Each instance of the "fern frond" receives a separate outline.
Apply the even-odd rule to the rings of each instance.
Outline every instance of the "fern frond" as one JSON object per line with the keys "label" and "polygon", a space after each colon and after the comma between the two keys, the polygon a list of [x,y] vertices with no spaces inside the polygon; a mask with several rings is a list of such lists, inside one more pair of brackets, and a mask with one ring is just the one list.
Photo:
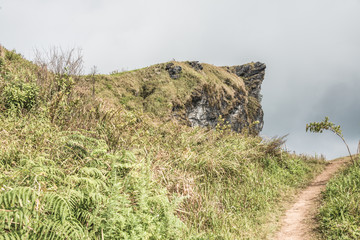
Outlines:
{"label": "fern frond", "polygon": [[88,156],[89,156],[92,151],[89,150],[93,149],[97,149],[99,146],[102,150],[104,147],[104,142],[102,142],[96,139],[82,135],[83,134],[74,134],[66,137],[65,149],[73,153],[75,158],[79,159],[83,159]]}
{"label": "fern frond", "polygon": [[59,195],[55,193],[46,193],[44,197],[45,205],[45,211],[52,213],[55,217],[63,222],[65,219],[71,216],[71,211],[69,203],[66,199]]}
{"label": "fern frond", "polygon": [[66,182],[74,184],[81,189],[88,191],[86,192],[91,192],[95,190],[106,189],[107,187],[105,182],[99,179],[96,179],[88,177],[80,177],[72,175],[66,178]]}
{"label": "fern frond", "polygon": [[[57,182],[62,182],[65,177],[65,174],[61,168],[51,166],[41,165],[39,166],[35,166],[35,167],[31,169],[33,173],[39,176],[41,176],[47,180],[53,180]],[[40,180],[39,178],[38,180]]]}
{"label": "fern frond", "polygon": [[62,223],[63,233],[65,239],[84,239],[84,235],[85,235],[84,231],[81,225],[77,220],[73,219],[70,221],[66,221],[63,225]]}
{"label": "fern frond", "polygon": [[84,192],[76,191],[71,191],[70,196],[69,202],[69,206],[73,209],[80,207],[82,207],[84,204],[89,205],[98,205],[103,203],[108,198],[102,194],[98,192],[93,192],[86,194],[82,193]]}
{"label": "fern frond", "polygon": [[33,208],[35,206],[37,197],[35,191],[32,189],[28,187],[18,187],[3,193],[0,196],[0,207],[4,209],[8,209],[10,210],[16,208],[24,208],[25,206],[29,208]]}
{"label": "fern frond", "polygon": [[32,213],[28,211],[16,210],[10,210],[8,211],[1,211],[0,214],[0,220],[1,218],[0,226],[2,230],[9,231],[22,231],[20,230],[28,231],[33,228],[30,227],[32,218]]}
{"label": "fern frond", "polygon": [[72,153],[73,153],[75,159],[82,159],[88,156],[88,152],[84,146],[79,143],[75,141],[68,141],[66,144],[66,149]]}
{"label": "fern frond", "polygon": [[74,217],[83,224],[85,225],[89,225],[89,222],[93,222],[93,215],[88,209],[78,208],[76,208],[74,213]]}
{"label": "fern frond", "polygon": [[69,204],[72,209],[75,209],[82,200],[84,197],[84,193],[83,193],[79,191],[72,190],[71,192],[70,190],[70,193]]}
{"label": "fern frond", "polygon": [[98,179],[105,180],[105,177],[103,173],[99,169],[92,167],[82,167],[78,172],[80,176],[90,177]]}
{"label": "fern frond", "polygon": [[71,196],[69,200],[69,204],[70,204],[73,216],[79,221],[83,224],[88,226],[92,223],[99,221],[97,214],[99,210],[103,205],[106,197],[101,194],[96,192],[88,194],[85,194],[78,191],[72,191]]}
{"label": "fern frond", "polygon": [[22,240],[20,236],[15,232],[10,232],[6,233],[0,234],[0,240]]}
{"label": "fern frond", "polygon": [[60,239],[58,240],[69,239],[84,239],[85,235],[83,229],[79,223],[79,222],[75,220],[71,220],[63,222],[59,221],[55,221],[49,220],[45,221],[37,228],[37,232],[33,234],[30,238],[30,239],[45,240],[52,239],[50,240],[55,240]]}

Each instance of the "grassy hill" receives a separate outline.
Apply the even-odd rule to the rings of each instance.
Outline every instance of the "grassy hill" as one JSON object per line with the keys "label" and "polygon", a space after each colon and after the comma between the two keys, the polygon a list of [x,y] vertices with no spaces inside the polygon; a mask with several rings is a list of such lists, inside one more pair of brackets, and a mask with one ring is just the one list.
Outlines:
{"label": "grassy hill", "polygon": [[[231,108],[231,102],[238,91],[244,93],[246,92],[243,81],[235,75],[228,72],[222,68],[207,64],[202,64],[203,68],[202,71],[197,71],[185,62],[170,62],[182,68],[181,76],[175,80],[170,77],[166,67],[169,63],[158,64],[145,68],[126,72],[122,72],[109,75],[97,75],[95,87],[96,91],[96,95],[110,103],[114,106],[124,105],[130,109],[136,109],[143,108],[144,111],[152,113],[157,116],[165,116],[173,111],[174,108],[179,111],[180,115],[185,114],[185,110],[186,106],[196,92],[205,89],[213,94],[212,104],[216,105],[221,102],[222,94],[226,95],[226,99]],[[85,81],[90,79],[88,77]]]}
{"label": "grassy hill", "polygon": [[[166,63],[128,72],[107,75],[83,76],[56,75],[26,60],[14,52],[0,47],[0,239],[265,239],[276,227],[276,220],[281,208],[281,204],[299,188],[307,184],[312,177],[324,167],[324,161],[304,156],[297,156],[281,150],[282,138],[264,139],[251,132],[251,114],[246,115],[244,128],[241,133],[230,130],[231,125],[222,118],[216,119],[216,125],[209,128],[192,127],[187,118],[187,110],[198,94],[206,92],[209,106],[220,106],[225,112],[240,103],[250,104],[243,80],[226,69],[202,63],[203,70],[199,72],[185,62],[172,62],[182,68],[179,78],[173,79],[169,76]],[[244,112],[249,114],[250,106]]]}

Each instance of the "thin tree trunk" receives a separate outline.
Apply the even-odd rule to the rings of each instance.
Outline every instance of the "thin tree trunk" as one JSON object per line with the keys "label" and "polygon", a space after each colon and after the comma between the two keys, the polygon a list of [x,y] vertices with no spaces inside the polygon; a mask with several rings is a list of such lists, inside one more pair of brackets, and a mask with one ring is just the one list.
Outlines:
{"label": "thin tree trunk", "polygon": [[346,146],[347,149],[351,159],[354,165],[355,165],[355,162],[350,151],[349,147],[344,138],[340,135],[336,133],[342,140]]}

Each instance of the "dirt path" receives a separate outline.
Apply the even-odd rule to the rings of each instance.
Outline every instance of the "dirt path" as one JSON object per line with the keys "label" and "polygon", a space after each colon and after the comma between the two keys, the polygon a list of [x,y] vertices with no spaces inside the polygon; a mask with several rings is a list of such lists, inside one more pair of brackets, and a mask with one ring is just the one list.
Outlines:
{"label": "dirt path", "polygon": [[323,172],[317,176],[309,186],[305,189],[297,196],[294,204],[286,211],[285,215],[282,219],[282,226],[279,232],[275,236],[274,240],[308,240],[317,238],[314,231],[317,227],[315,219],[320,202],[321,193],[325,188],[326,184],[329,180],[339,168],[349,161],[349,157],[341,158],[331,161],[329,165],[327,165]]}

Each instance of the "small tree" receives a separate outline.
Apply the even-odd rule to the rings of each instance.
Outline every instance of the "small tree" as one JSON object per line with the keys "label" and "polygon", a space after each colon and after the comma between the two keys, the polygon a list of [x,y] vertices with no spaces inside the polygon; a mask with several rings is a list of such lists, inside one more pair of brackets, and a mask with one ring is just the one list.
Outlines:
{"label": "small tree", "polygon": [[[64,50],[60,47],[53,46],[46,50],[41,51],[37,49],[34,50],[35,57],[33,61],[38,65],[41,69],[39,76],[40,80],[38,84],[42,86],[41,89],[43,89],[45,98],[52,100],[54,96],[63,90],[65,85],[66,85],[67,92],[70,92],[72,86],[79,78],[83,71],[83,57],[82,52],[80,48],[75,48]],[[52,74],[48,74],[48,71],[54,73]]]}
{"label": "small tree", "polygon": [[320,122],[314,122],[307,124],[306,125],[306,132],[308,131],[316,133],[322,133],[324,129],[325,130],[328,130],[334,133],[341,138],[344,143],[345,144],[351,159],[354,164],[355,164],[355,162],[350,151],[349,147],[344,138],[342,132],[340,125],[335,125],[334,123],[330,122],[328,117],[325,117],[324,121]]}
{"label": "small tree", "polygon": [[34,52],[35,56],[34,60],[35,64],[40,66],[45,67],[50,71],[57,75],[62,76],[66,75],[73,76],[78,76],[82,74],[83,68],[83,56],[81,48],[75,48],[64,50],[60,47],[54,47],[56,46],[48,48],[50,49],[46,51],[40,51],[36,48]]}

